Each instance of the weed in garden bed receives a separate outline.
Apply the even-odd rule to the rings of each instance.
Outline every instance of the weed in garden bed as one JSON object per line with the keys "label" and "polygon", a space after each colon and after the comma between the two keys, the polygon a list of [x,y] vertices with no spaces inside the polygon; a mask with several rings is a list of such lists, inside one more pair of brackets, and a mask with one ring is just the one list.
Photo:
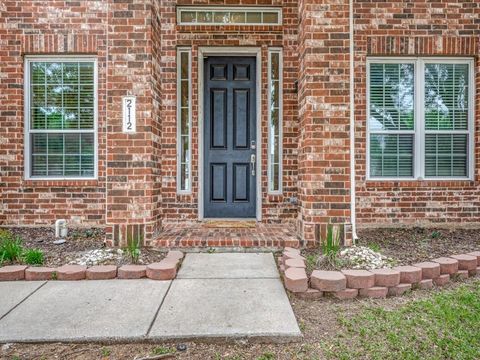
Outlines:
{"label": "weed in garden bed", "polygon": [[172,347],[159,346],[157,347],[155,347],[152,352],[155,355],[163,355],[173,353],[175,352],[175,349],[171,348]]}
{"label": "weed in garden bed", "polygon": [[322,344],[326,353],[330,358],[341,359],[363,358],[377,359],[480,359],[480,300],[480,280],[472,284],[462,286],[453,290],[438,293],[427,299],[413,301],[399,308],[392,310],[388,310],[382,307],[368,308],[361,313],[350,318],[340,318],[339,322],[342,328],[335,339]]}

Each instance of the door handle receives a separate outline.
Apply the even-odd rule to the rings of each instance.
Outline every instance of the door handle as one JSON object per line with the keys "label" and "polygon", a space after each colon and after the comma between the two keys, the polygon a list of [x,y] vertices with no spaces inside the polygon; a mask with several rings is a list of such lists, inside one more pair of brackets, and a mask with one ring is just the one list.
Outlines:
{"label": "door handle", "polygon": [[251,175],[254,176],[255,176],[255,168],[256,158],[255,154],[251,154],[250,160],[251,166]]}

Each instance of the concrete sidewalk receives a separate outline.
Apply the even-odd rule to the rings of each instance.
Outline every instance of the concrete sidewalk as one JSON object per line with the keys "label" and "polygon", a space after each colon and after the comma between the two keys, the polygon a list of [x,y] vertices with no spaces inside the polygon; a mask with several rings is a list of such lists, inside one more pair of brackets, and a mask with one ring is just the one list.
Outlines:
{"label": "concrete sidewalk", "polygon": [[0,282],[0,342],[89,341],[158,341],[176,339],[188,340],[197,339],[246,339],[282,342],[299,340],[301,334],[275,265],[272,254],[234,254],[224,253],[220,254],[187,254],[177,278],[173,281],[133,280],[108,280],[98,281]]}

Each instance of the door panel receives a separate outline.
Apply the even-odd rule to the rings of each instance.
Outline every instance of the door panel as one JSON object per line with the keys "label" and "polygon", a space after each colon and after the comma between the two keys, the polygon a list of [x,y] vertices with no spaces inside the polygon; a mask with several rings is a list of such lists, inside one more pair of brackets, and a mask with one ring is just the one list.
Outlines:
{"label": "door panel", "polygon": [[249,89],[234,89],[233,102],[234,114],[233,125],[234,137],[233,135],[235,149],[246,149],[250,147],[249,120],[250,105],[249,102]]}
{"label": "door panel", "polygon": [[251,161],[251,156],[256,154],[256,102],[255,95],[256,88],[255,57],[207,57],[204,65],[205,77],[204,92],[205,96],[204,103],[205,110],[204,114],[204,200],[204,216],[208,218],[256,218],[256,172]]}
{"label": "door panel", "polygon": [[211,112],[212,116],[211,133],[211,148],[226,148],[227,132],[227,89],[211,89]]}

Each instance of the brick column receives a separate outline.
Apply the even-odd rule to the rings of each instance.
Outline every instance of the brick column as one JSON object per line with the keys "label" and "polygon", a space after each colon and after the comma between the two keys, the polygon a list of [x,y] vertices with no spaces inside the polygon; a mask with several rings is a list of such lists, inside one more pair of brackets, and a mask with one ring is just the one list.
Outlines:
{"label": "brick column", "polygon": [[[127,237],[141,238],[147,245],[159,228],[160,220],[158,205],[159,182],[158,159],[158,117],[153,118],[153,113],[158,113],[158,96],[153,96],[156,81],[152,75],[152,26],[153,8],[150,1],[143,0],[119,1],[109,0],[108,43],[107,106],[107,220],[110,244],[121,245],[125,244]],[[122,97],[127,95],[136,95],[136,120],[137,126],[135,134],[122,134]]]}
{"label": "brick column", "polygon": [[306,246],[312,246],[325,237],[328,224],[350,224],[349,116],[349,9],[348,0],[300,0],[299,5],[300,24],[299,29],[299,156],[298,164],[299,170],[299,207],[298,230]]}

